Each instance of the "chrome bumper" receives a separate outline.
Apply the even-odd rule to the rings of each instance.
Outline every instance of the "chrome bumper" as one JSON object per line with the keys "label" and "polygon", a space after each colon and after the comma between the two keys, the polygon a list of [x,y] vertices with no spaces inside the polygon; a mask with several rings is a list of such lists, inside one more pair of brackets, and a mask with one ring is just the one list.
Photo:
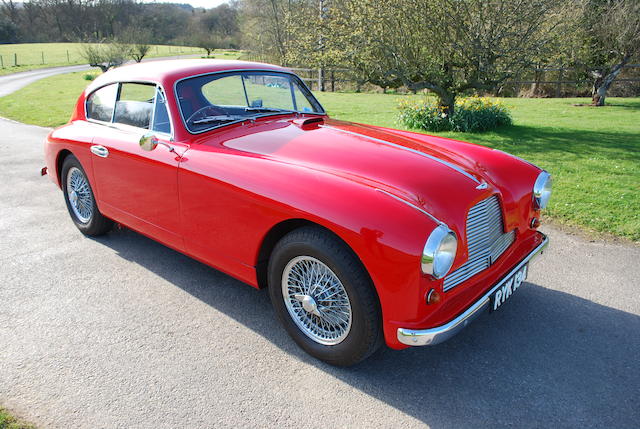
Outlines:
{"label": "chrome bumper", "polygon": [[535,257],[543,253],[547,246],[549,241],[547,237],[543,235],[543,242],[539,245],[522,260],[485,294],[457,317],[451,321],[443,325],[432,328],[421,330],[414,330],[402,328],[398,328],[397,333],[398,340],[403,344],[411,346],[435,345],[444,342],[455,335],[483,312],[489,306],[490,300],[490,296],[508,280],[511,276],[524,265],[529,262]]}

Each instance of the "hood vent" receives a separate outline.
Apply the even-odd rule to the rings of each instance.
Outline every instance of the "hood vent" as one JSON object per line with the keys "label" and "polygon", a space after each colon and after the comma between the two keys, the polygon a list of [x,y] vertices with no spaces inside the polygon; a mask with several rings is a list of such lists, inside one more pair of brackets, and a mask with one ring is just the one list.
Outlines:
{"label": "hood vent", "polygon": [[294,123],[303,129],[313,129],[324,123],[324,118],[319,116],[314,116],[312,117],[305,117],[293,120]]}

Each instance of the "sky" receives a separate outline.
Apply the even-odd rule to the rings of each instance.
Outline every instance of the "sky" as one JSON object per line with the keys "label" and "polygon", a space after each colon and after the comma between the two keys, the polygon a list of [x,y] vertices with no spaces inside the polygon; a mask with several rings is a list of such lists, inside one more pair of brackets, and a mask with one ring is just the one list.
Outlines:
{"label": "sky", "polygon": [[210,8],[215,7],[221,4],[226,2],[228,0],[175,0],[171,1],[167,0],[141,0],[145,3],[186,3],[190,4],[195,7],[201,7]]}

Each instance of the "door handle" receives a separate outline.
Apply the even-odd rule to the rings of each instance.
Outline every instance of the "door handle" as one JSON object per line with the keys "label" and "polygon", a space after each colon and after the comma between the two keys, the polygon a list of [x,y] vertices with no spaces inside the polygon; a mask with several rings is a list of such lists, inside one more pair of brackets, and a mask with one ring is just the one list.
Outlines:
{"label": "door handle", "polygon": [[99,145],[92,145],[90,149],[92,153],[100,157],[104,158],[108,157],[109,153],[108,149],[103,146]]}

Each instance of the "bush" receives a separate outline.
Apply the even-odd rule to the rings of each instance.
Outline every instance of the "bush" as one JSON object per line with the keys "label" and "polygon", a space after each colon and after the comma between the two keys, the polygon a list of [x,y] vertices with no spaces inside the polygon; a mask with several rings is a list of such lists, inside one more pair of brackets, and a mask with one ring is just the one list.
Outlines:
{"label": "bush", "polygon": [[95,73],[87,73],[83,75],[83,79],[89,81],[93,81],[97,76],[97,74]]}
{"label": "bush", "polygon": [[456,99],[454,114],[450,116],[445,113],[445,107],[432,100],[416,102],[401,101],[399,105],[400,112],[399,117],[400,122],[409,128],[420,129],[437,132],[446,131],[471,132],[481,132],[491,130],[504,125],[510,125],[512,122],[510,114],[507,108],[499,102],[486,97],[469,97]]}

